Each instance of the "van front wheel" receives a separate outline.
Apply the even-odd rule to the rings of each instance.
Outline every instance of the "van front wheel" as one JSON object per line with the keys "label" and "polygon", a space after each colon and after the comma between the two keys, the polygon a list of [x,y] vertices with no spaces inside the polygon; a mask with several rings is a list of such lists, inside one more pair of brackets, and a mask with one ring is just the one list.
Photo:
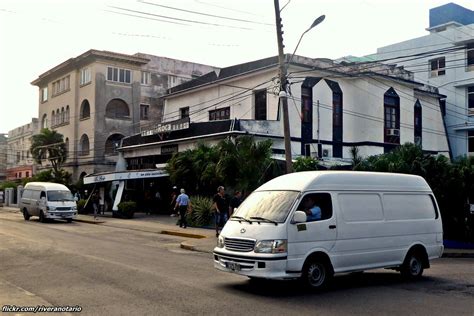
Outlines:
{"label": "van front wheel", "polygon": [[407,256],[400,270],[402,276],[409,279],[417,279],[421,277],[423,273],[423,264],[422,259],[419,253],[415,251],[411,251]]}
{"label": "van front wheel", "polygon": [[303,269],[302,280],[306,286],[312,289],[317,290],[325,288],[327,284],[332,277],[332,272],[330,268],[327,263],[319,259],[310,259],[305,265]]}
{"label": "van front wheel", "polygon": [[24,220],[28,221],[30,218],[30,216],[26,208],[23,210],[23,214]]}

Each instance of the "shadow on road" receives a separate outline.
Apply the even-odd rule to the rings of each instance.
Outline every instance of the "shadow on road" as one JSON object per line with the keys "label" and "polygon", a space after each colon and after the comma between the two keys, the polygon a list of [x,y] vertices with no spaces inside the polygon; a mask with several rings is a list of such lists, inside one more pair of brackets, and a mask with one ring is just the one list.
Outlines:
{"label": "shadow on road", "polygon": [[388,272],[369,273],[348,274],[339,275],[335,277],[324,291],[314,292],[316,291],[309,291],[297,280],[282,281],[258,279],[250,279],[245,282],[237,284],[231,284],[225,285],[226,289],[264,297],[272,297],[276,298],[289,297],[298,297],[308,295],[322,295],[337,292],[383,286],[400,286],[406,290],[423,290],[434,283],[439,284],[446,282],[441,279],[429,277],[424,277],[420,280],[414,281],[410,281],[402,278],[400,274]]}

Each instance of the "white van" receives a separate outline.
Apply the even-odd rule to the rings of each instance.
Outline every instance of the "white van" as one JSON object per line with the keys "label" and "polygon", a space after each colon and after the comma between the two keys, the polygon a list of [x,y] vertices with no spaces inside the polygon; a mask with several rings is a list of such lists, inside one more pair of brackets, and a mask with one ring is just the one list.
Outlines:
{"label": "white van", "polygon": [[214,251],[214,267],[220,270],[244,275],[251,278],[290,279],[299,278],[309,286],[316,289],[323,288],[335,273],[357,272],[379,268],[392,268],[411,278],[421,277],[424,268],[429,268],[431,259],[441,257],[443,250],[443,233],[440,213],[434,196],[429,186],[423,178],[411,175],[387,173],[340,171],[312,171],[294,173],[278,177],[261,186],[246,199],[226,224],[221,233]]}
{"label": "white van", "polygon": [[24,188],[20,202],[20,210],[23,214],[25,220],[29,220],[30,216],[38,216],[41,223],[44,222],[48,219],[64,219],[70,222],[77,214],[77,205],[69,189],[64,185],[55,183],[43,182],[29,182]]}

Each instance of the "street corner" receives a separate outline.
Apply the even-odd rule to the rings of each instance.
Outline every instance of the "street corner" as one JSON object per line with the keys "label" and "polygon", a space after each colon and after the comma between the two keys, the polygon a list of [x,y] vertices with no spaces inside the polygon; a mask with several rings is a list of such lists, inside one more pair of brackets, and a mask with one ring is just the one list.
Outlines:
{"label": "street corner", "polygon": [[180,247],[185,250],[201,252],[206,253],[212,253],[215,246],[216,246],[216,240],[210,237],[207,237],[204,239],[186,240],[182,242],[181,241]]}

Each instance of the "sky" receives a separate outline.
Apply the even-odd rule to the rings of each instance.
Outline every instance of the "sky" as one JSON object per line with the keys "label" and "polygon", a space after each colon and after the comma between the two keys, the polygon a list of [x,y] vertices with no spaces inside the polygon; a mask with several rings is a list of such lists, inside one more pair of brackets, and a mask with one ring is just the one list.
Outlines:
{"label": "sky", "polygon": [[[31,122],[31,118],[38,116],[38,87],[29,84],[43,73],[70,58],[76,57],[91,49],[104,50],[128,54],[140,52],[215,66],[224,67],[271,56],[278,54],[275,24],[274,0],[28,0],[0,0],[0,133],[5,133],[17,127]],[[336,59],[348,55],[361,56],[375,53],[377,48],[426,35],[429,21],[429,9],[451,2],[443,0],[280,0],[281,15],[283,22],[285,53],[293,53],[301,34],[323,13],[327,18],[304,36],[296,54],[308,57]],[[457,0],[453,2],[474,11],[474,2],[470,0]]]}

